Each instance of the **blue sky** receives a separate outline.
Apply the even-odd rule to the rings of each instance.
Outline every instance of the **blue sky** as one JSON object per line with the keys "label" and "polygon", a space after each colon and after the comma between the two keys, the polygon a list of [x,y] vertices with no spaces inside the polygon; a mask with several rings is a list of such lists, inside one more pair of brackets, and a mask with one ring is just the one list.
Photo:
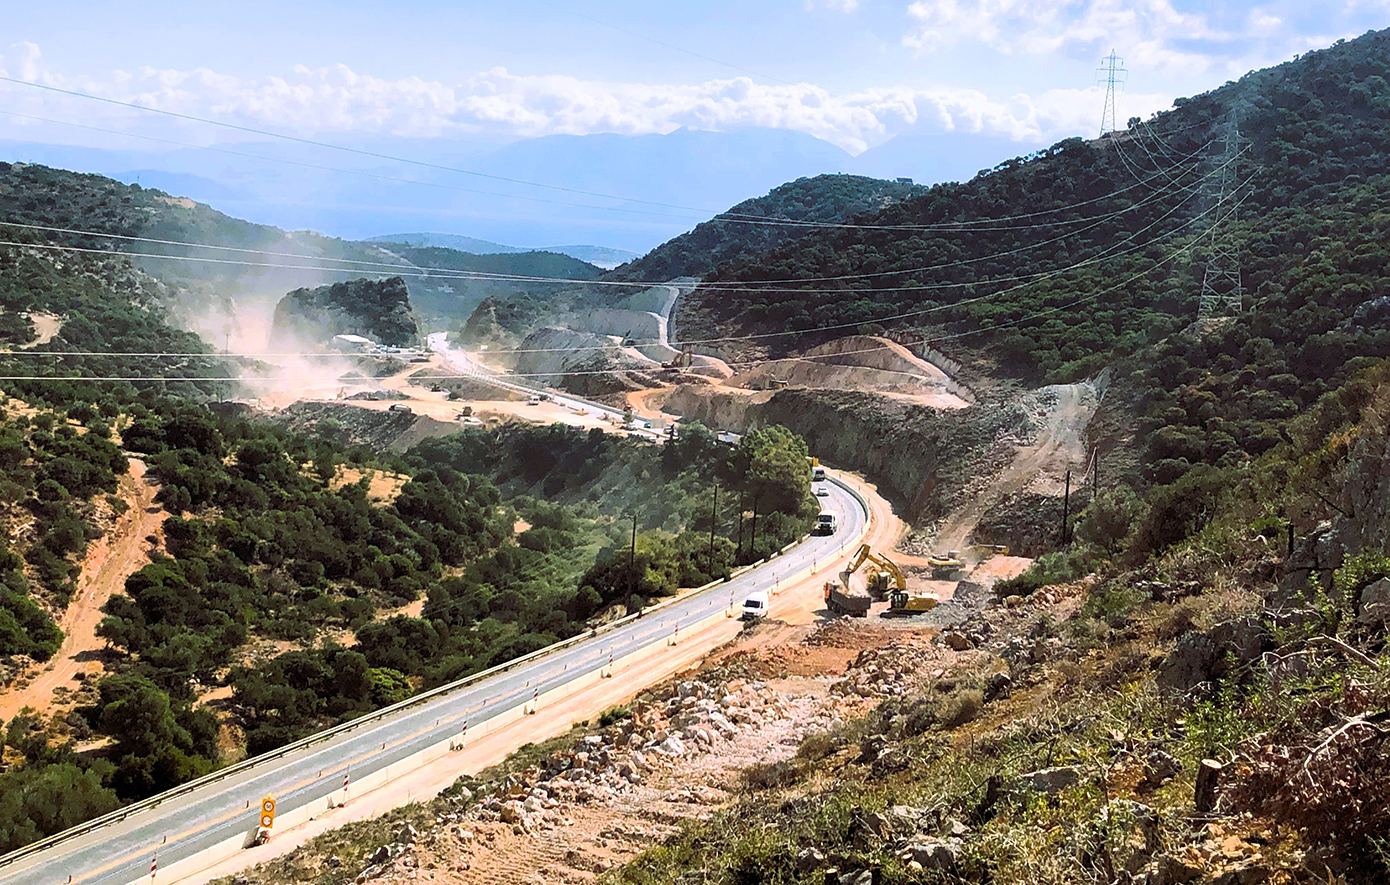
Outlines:
{"label": "blue sky", "polygon": [[[1113,47],[1130,69],[1120,119],[1165,108],[1174,97],[1203,91],[1250,70],[1390,23],[1390,1],[1229,3],[1164,0],[651,0],[510,0],[504,3],[71,3],[59,1],[7,9],[0,71],[12,76],[255,126],[347,141],[394,136],[486,145],[545,134],[645,134],[676,129],[788,128],[812,134],[856,153],[904,132],[983,132],[1031,143],[1091,132],[1100,122],[1095,67]],[[212,142],[236,139],[228,134],[0,84],[0,110]],[[0,138],[30,141],[93,140],[31,121],[0,117]]]}

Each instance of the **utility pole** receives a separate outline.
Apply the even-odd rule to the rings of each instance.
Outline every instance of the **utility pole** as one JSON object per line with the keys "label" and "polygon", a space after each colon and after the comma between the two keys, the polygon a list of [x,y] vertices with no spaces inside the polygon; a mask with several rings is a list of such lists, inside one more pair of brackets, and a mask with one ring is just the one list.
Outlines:
{"label": "utility pole", "polygon": [[631,516],[632,522],[631,543],[630,552],[629,571],[630,579],[635,568],[635,545],[637,530],[637,516],[634,512]]}
{"label": "utility pole", "polygon": [[753,504],[750,547],[749,551],[751,556],[756,554],[756,534],[758,511],[758,498],[755,494]]}
{"label": "utility pole", "polygon": [[1061,538],[1063,548],[1069,544],[1069,502],[1071,479],[1071,472],[1069,469],[1066,473],[1064,496],[1064,505],[1062,517]]}
{"label": "utility pole", "polygon": [[1097,499],[1099,490],[1099,475],[1100,453],[1098,445],[1093,452],[1093,484],[1092,499],[1093,503]]}
{"label": "utility pole", "polygon": [[735,558],[735,564],[742,555],[743,551],[743,530],[745,506],[745,492],[741,490],[739,498],[738,520],[738,539],[737,552]]}
{"label": "utility pole", "polygon": [[1217,166],[1209,178],[1205,203],[1210,216],[1210,254],[1204,272],[1199,299],[1199,320],[1239,313],[1242,307],[1242,287],[1238,248],[1232,239],[1239,201],[1238,160],[1242,152],[1241,141],[1236,113],[1232,110],[1226,119],[1222,153],[1216,158]]}
{"label": "utility pole", "polygon": [[1113,49],[1111,55],[1102,59],[1102,64],[1098,71],[1098,80],[1104,78],[1107,88],[1100,129],[1101,138],[1118,128],[1116,109],[1116,96],[1117,88],[1122,89],[1127,71],[1123,66],[1123,59],[1119,58]]}
{"label": "utility pole", "polygon": [[713,485],[713,497],[712,504],[709,549],[709,560],[712,569],[713,567],[713,553],[717,519],[718,481]]}

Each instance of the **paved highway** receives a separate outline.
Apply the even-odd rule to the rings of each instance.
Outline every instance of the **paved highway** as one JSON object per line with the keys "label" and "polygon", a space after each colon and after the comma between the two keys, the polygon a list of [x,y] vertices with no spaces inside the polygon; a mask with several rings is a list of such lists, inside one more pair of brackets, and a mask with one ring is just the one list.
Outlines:
{"label": "paved highway", "polygon": [[345,775],[357,779],[458,735],[465,720],[478,723],[525,704],[537,690],[541,695],[604,666],[612,654],[616,659],[668,638],[678,625],[690,626],[721,611],[734,599],[737,605],[754,589],[773,589],[782,579],[838,556],[866,524],[870,515],[847,489],[831,481],[829,497],[820,499],[825,510],[839,514],[840,528],[836,535],[812,537],[766,564],[708,590],[692,594],[609,631],[395,713],[219,780],[186,794],[174,796],[98,830],[73,836],[34,854],[0,863],[0,885],[61,885],[70,881],[84,885],[127,885],[149,875],[150,861],[157,851],[161,869],[253,829],[258,801],[271,793],[285,810],[341,793]]}

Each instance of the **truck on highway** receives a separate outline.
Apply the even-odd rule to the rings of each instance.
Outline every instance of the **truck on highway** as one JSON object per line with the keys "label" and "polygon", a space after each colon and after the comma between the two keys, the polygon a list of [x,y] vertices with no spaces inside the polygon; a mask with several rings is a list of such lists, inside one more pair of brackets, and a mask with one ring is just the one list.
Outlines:
{"label": "truck on highway", "polygon": [[818,517],[813,533],[820,535],[830,535],[835,533],[838,527],[836,516],[831,513],[821,513]]}

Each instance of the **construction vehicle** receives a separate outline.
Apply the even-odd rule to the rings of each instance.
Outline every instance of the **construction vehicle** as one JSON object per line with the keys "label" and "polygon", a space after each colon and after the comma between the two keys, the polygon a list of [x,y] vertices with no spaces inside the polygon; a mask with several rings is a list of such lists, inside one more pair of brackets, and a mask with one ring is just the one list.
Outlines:
{"label": "construction vehicle", "polygon": [[842,572],[839,581],[827,581],[824,585],[824,596],[826,607],[831,613],[838,615],[849,615],[855,617],[866,617],[873,601],[868,594],[850,586],[850,573]]}
{"label": "construction vehicle", "polygon": [[684,349],[669,361],[663,364],[663,368],[668,369],[686,369],[690,367],[692,363],[693,355],[689,349]]}
{"label": "construction vehicle", "polygon": [[906,592],[906,580],[898,566],[886,557],[873,551],[868,544],[862,544],[851,559],[846,570],[850,575],[856,572],[867,562],[876,567],[867,575],[867,583],[870,594],[879,599],[887,598],[889,592],[888,587],[890,579],[898,591]]}
{"label": "construction vehicle", "polygon": [[894,589],[889,597],[889,609],[886,615],[910,615],[929,611],[935,607],[939,601],[936,597],[929,594],[912,594],[904,589]]}
{"label": "construction vehicle", "polygon": [[886,615],[908,615],[929,611],[940,602],[936,597],[928,594],[913,594],[908,591],[905,576],[899,567],[887,557],[872,550],[869,545],[863,544],[848,563],[845,576],[852,574],[869,562],[874,568],[867,575],[867,589],[873,598],[889,600],[889,609]]}
{"label": "construction vehicle", "polygon": [[[929,557],[928,561],[934,579],[943,580],[953,580],[957,573],[965,568],[966,563],[959,550],[951,550],[945,554],[937,553]],[[977,562],[994,554],[1003,555],[1009,555],[1009,547],[1005,545],[984,545],[976,544],[967,548],[969,552],[981,554],[973,559]]]}
{"label": "construction vehicle", "polygon": [[964,567],[964,562],[960,557],[959,550],[951,550],[945,554],[937,553],[928,557],[928,564],[931,570],[933,578],[939,580],[950,580],[960,570]]}

